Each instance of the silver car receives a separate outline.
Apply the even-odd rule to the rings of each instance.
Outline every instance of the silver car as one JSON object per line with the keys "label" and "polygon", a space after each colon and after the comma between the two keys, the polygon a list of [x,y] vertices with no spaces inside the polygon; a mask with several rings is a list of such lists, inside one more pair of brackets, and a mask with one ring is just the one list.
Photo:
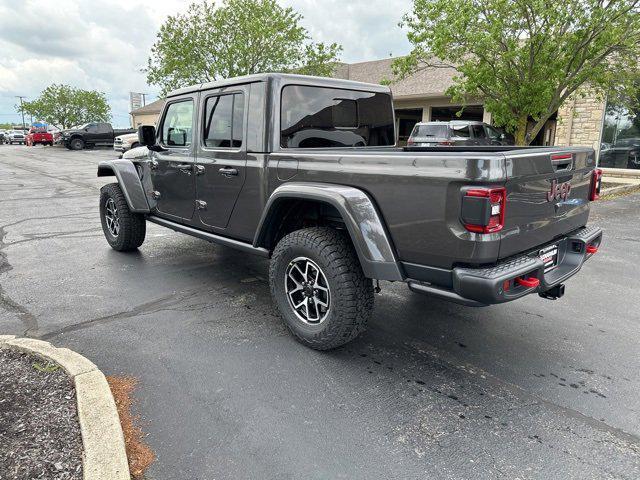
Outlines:
{"label": "silver car", "polygon": [[513,137],[486,123],[475,121],[456,121],[442,122],[436,121],[434,122],[421,122],[416,124],[407,143],[408,147],[465,146],[515,145]]}

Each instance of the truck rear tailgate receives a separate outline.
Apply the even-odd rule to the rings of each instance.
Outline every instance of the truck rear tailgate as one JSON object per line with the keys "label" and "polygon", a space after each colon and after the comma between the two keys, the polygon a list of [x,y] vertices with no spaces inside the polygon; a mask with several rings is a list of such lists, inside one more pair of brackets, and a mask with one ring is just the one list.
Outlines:
{"label": "truck rear tailgate", "polygon": [[556,149],[527,150],[506,152],[507,198],[504,227],[498,257],[502,259],[551,242],[555,239],[586,225],[588,220],[591,183],[595,161],[594,150],[587,148],[560,148]]}

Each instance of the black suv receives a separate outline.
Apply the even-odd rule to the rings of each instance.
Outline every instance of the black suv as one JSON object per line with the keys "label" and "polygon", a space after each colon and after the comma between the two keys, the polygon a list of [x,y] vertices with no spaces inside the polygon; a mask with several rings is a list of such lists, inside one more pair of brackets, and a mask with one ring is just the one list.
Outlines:
{"label": "black suv", "polygon": [[406,146],[417,147],[448,146],[498,145],[503,145],[507,146],[514,145],[514,137],[486,123],[475,121],[458,121],[442,122],[437,121],[433,122],[425,122],[417,123],[414,127]]}

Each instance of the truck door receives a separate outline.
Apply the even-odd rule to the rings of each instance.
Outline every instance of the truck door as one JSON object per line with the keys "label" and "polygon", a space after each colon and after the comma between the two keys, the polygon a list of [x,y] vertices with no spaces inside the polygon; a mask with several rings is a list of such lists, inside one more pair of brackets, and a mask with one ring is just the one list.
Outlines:
{"label": "truck door", "polygon": [[109,146],[113,145],[113,129],[109,123],[97,123],[97,133],[94,142],[96,145]]}
{"label": "truck door", "polygon": [[200,100],[201,106],[200,131],[201,138],[196,169],[196,193],[199,218],[204,225],[216,229],[226,228],[246,178],[246,166],[247,158],[244,132],[246,123],[245,106],[249,96],[247,86],[234,86],[226,89],[219,89],[203,93]]}
{"label": "truck door", "polygon": [[196,95],[185,95],[171,100],[166,106],[159,128],[159,142],[166,150],[162,152],[151,152],[151,172],[153,187],[152,195],[156,200],[158,213],[184,220],[190,220],[193,216],[195,208],[195,178],[194,169],[195,165],[194,126],[196,121],[195,110]]}

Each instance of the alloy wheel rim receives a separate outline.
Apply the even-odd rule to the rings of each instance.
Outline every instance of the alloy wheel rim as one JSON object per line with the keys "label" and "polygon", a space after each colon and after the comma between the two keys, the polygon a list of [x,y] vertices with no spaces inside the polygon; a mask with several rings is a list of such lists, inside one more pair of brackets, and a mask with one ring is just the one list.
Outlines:
{"label": "alloy wheel rim", "polygon": [[317,325],[327,319],[331,305],[331,294],[328,282],[324,273],[316,263],[307,257],[297,257],[289,263],[285,276],[285,290],[290,306],[299,320],[306,324]]}
{"label": "alloy wheel rim", "polygon": [[117,207],[112,197],[105,202],[105,218],[107,226],[109,233],[114,237],[118,237],[120,228]]}

